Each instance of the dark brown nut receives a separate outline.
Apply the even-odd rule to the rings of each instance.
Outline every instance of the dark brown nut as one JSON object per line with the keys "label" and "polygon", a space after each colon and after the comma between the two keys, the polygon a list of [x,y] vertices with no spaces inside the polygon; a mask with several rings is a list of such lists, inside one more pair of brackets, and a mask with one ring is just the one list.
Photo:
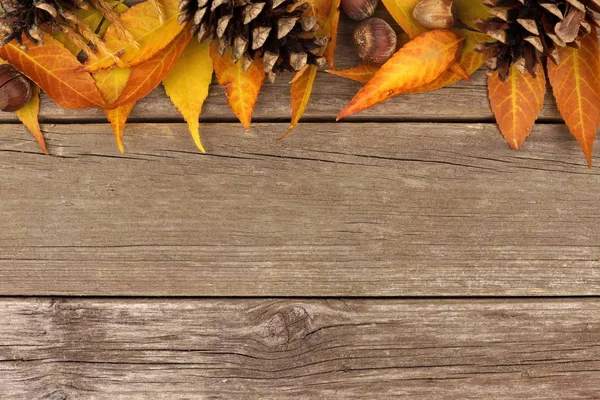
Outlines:
{"label": "dark brown nut", "polygon": [[363,20],[372,16],[374,13],[378,3],[378,0],[341,0],[341,7],[346,14],[352,19],[359,21]]}
{"label": "dark brown nut", "polygon": [[32,98],[33,90],[31,81],[9,64],[2,64],[0,67],[0,110],[10,112],[19,110],[29,102]]}
{"label": "dark brown nut", "polygon": [[396,52],[397,38],[396,34],[387,22],[379,18],[370,18],[361,22],[355,30],[353,36],[358,56],[365,62],[376,64],[383,64]]}

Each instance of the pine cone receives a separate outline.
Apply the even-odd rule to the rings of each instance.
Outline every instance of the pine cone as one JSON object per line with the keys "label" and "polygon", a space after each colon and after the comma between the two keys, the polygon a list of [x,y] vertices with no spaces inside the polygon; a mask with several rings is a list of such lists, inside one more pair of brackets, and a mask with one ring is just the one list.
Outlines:
{"label": "pine cone", "polygon": [[509,73],[509,69],[513,64],[523,72],[528,71],[534,75],[536,65],[539,61],[539,55],[543,54],[555,63],[559,63],[558,48],[566,46],[578,47],[581,38],[592,31],[592,25],[600,26],[599,21],[594,12],[600,12],[600,0],[485,0],[493,17],[478,24],[479,29],[496,41],[484,44],[478,49],[488,56],[486,64],[489,72],[498,71],[500,78],[505,81]]}
{"label": "pine cone", "polygon": [[192,21],[192,28],[199,41],[217,39],[219,43],[219,50],[221,54],[228,48],[232,49],[233,58],[235,62],[243,58],[245,70],[249,67],[257,54],[263,59],[265,70],[272,82],[276,73],[282,71],[297,71],[309,64],[321,67],[325,65],[325,59],[319,55],[328,40],[323,37],[316,37],[314,33],[318,28],[318,22],[315,17],[303,15],[307,9],[307,4],[297,5],[298,0],[180,0],[180,23]]}

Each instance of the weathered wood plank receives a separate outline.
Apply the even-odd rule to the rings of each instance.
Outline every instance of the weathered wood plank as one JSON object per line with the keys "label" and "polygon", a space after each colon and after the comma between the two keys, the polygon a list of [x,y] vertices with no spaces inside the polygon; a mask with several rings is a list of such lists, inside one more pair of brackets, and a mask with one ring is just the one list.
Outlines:
{"label": "weathered wood plank", "polygon": [[493,124],[362,124],[304,124],[288,141],[274,141],[285,129],[285,124],[258,124],[247,134],[236,124],[207,124],[202,131],[209,154],[197,154],[184,124],[131,124],[126,138],[127,154],[119,156],[107,124],[45,126],[53,157],[43,156],[21,127],[0,126],[0,295],[34,295],[38,294],[266,296],[493,295],[600,295],[599,169],[588,170],[578,145],[563,126],[537,125],[522,152],[509,150]]}
{"label": "weathered wood plank", "polygon": [[4,399],[309,399],[362,399],[366,398],[455,399],[596,399],[600,390],[600,303],[596,300],[437,301],[291,300],[182,300],[178,301],[24,300],[3,299],[0,304],[0,388]]}
{"label": "weathered wood plank", "polygon": [[[462,120],[483,122],[492,120],[487,94],[486,80],[483,72],[477,72],[472,85],[464,82],[432,93],[398,97],[359,114],[351,120],[423,121]],[[318,78],[310,104],[305,114],[305,119],[309,121],[322,120],[333,121],[335,117],[358,91],[360,84],[321,72]],[[265,84],[255,111],[254,121],[268,121],[289,120],[291,112],[289,105],[289,76],[282,75],[275,84]],[[181,119],[161,88],[138,104],[132,113],[131,120],[137,120],[151,118],[156,121],[167,119]],[[50,100],[44,97],[41,115],[42,120],[56,121],[61,120],[86,122],[91,120],[105,121],[105,114],[99,110],[65,110],[58,107]],[[213,86],[203,109],[202,120],[215,122],[220,121],[232,122],[236,119],[227,104],[224,90],[217,86]],[[358,60],[352,47],[351,33],[356,23],[344,17],[342,21],[337,56],[337,68],[345,68],[357,64]],[[540,117],[544,121],[560,121],[559,115],[552,97],[548,95]],[[14,113],[0,113],[0,122],[15,121]]]}

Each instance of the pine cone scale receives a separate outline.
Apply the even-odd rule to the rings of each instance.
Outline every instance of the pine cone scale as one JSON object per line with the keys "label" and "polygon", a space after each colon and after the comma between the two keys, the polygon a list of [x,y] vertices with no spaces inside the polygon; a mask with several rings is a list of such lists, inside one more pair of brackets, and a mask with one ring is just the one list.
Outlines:
{"label": "pine cone scale", "polygon": [[227,48],[231,48],[233,61],[243,60],[243,67],[247,69],[257,54],[263,61],[265,70],[271,79],[280,71],[297,71],[309,64],[323,67],[324,59],[313,54],[321,52],[327,42],[313,33],[319,28],[316,17],[303,15],[308,7],[297,0],[180,0],[181,21],[191,21],[193,31],[200,41],[209,38],[218,38],[218,52],[222,54]]}

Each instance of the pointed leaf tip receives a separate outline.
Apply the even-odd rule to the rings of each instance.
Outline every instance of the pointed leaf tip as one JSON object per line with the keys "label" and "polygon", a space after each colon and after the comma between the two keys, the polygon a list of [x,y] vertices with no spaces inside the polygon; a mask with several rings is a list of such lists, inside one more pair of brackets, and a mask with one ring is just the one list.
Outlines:
{"label": "pointed leaf tip", "polygon": [[596,28],[594,26],[591,32],[581,40],[579,49],[569,47],[559,48],[560,61],[558,65],[548,61],[548,75],[559,110],[572,135],[577,139],[586,157],[589,166],[591,167],[594,142],[597,130],[600,125],[600,51]]}
{"label": "pointed leaf tip", "polygon": [[195,144],[202,153],[206,152],[201,142],[199,130],[199,119],[202,109],[203,104],[208,95],[213,73],[212,61],[210,57],[210,45],[208,40],[201,43],[192,40],[178,59],[173,68],[163,82],[165,90],[171,101],[186,121]]}
{"label": "pointed leaf tip", "polygon": [[542,68],[538,68],[535,77],[528,73],[521,73],[516,67],[512,65],[507,79],[503,83],[497,72],[488,78],[488,88],[490,103],[499,128],[509,146],[516,150],[520,149],[531,130],[543,106],[546,89],[546,79]]}
{"label": "pointed leaf tip", "polygon": [[450,30],[430,30],[416,37],[395,53],[375,74],[342,111],[338,116],[338,120],[354,114],[397,95],[402,94],[431,83],[447,71],[456,60],[459,51],[462,46],[463,39]]}

